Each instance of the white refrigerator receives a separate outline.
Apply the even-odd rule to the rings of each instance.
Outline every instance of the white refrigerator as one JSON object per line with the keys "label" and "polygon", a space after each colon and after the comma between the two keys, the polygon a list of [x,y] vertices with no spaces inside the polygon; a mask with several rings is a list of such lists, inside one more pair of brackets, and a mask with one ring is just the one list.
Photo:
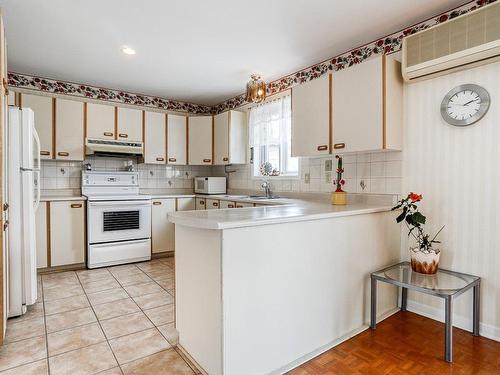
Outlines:
{"label": "white refrigerator", "polygon": [[40,142],[34,126],[34,115],[32,110],[28,108],[9,107],[8,116],[7,135],[8,139],[7,152],[8,157],[7,164],[8,174],[7,178],[8,190],[8,222],[8,269],[7,273],[8,309],[8,317],[20,316],[26,312],[27,306],[35,303],[37,298],[36,244],[35,235],[35,212],[38,207],[40,198]]}

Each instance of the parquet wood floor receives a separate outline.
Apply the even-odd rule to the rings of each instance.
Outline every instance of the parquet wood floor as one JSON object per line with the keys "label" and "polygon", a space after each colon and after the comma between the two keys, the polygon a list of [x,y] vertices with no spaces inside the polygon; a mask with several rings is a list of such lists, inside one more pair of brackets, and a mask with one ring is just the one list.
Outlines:
{"label": "parquet wood floor", "polygon": [[474,337],[471,333],[455,328],[453,332],[454,348],[454,362],[450,364],[444,361],[444,324],[418,315],[410,312],[399,312],[378,324],[376,331],[368,330],[333,348],[288,373],[288,375],[351,375],[377,375],[381,374],[394,375],[493,375],[500,374],[500,342],[493,341],[482,337]]}

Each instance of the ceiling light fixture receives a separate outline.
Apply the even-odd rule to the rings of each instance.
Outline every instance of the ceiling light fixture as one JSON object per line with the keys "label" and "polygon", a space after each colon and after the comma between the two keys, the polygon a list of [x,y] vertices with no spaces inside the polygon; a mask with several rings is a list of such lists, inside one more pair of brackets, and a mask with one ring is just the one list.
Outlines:
{"label": "ceiling light fixture", "polygon": [[137,52],[133,49],[129,47],[125,46],[121,48],[122,52],[128,55],[135,55],[136,53]]}
{"label": "ceiling light fixture", "polygon": [[252,74],[251,79],[247,84],[246,97],[246,102],[258,103],[262,102],[266,97],[266,83],[262,80],[260,75]]}

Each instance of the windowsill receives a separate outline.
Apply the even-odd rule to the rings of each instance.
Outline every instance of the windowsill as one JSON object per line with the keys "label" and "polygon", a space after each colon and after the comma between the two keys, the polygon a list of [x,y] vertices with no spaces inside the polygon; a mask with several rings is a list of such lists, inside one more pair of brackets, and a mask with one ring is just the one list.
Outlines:
{"label": "windowsill", "polygon": [[300,175],[293,175],[286,176],[288,175],[272,176],[256,176],[252,175],[251,178],[253,180],[272,180],[300,180]]}

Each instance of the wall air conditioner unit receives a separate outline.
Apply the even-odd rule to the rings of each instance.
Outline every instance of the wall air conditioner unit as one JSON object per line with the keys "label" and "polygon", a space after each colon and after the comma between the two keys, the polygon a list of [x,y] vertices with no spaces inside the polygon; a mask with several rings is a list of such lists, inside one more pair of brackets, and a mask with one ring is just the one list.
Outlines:
{"label": "wall air conditioner unit", "polygon": [[435,76],[476,66],[500,60],[500,1],[498,1],[466,14],[406,37],[403,39],[402,62],[402,73],[405,81],[410,82],[426,79]]}

